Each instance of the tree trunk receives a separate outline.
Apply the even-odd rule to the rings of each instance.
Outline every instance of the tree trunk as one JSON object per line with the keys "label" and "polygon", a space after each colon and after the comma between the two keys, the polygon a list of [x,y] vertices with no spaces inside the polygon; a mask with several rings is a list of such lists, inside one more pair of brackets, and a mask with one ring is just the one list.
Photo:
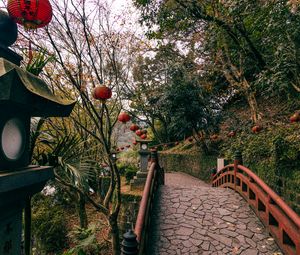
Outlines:
{"label": "tree trunk", "polygon": [[113,255],[119,255],[121,254],[120,249],[120,242],[119,233],[119,229],[117,221],[118,220],[114,217],[110,217],[109,220],[111,231],[112,249]]}
{"label": "tree trunk", "polygon": [[85,198],[82,194],[78,194],[78,201],[77,208],[79,216],[80,222],[80,227],[86,229],[88,226],[88,220],[85,206],[86,202]]}
{"label": "tree trunk", "polygon": [[255,96],[253,92],[249,92],[251,93],[247,93],[246,97],[249,105],[251,114],[251,118],[254,123],[257,123],[261,118],[260,114],[259,114],[257,102]]}
{"label": "tree trunk", "polygon": [[254,123],[256,123],[261,120],[261,115],[259,112],[257,101],[255,96],[255,92],[251,91],[251,90],[250,86],[248,82],[244,77],[243,80],[243,84],[242,86],[244,90],[245,95],[249,105],[251,114],[251,118]]}

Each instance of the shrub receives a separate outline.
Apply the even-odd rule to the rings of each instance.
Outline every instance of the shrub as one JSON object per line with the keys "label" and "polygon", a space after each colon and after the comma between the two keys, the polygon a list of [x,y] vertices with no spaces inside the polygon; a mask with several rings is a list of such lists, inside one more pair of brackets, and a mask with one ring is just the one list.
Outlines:
{"label": "shrub", "polygon": [[100,248],[98,244],[97,245],[96,232],[96,225],[92,225],[88,227],[90,228],[84,229],[77,226],[72,232],[71,230],[70,236],[73,240],[74,243],[76,243],[76,246],[64,253],[63,255],[76,255],[74,254],[81,255],[91,255],[98,254]]}
{"label": "shrub", "polygon": [[227,159],[233,159],[234,152],[237,148],[242,152],[244,163],[244,165],[248,167],[267,183],[271,188],[284,198],[284,200],[292,205],[297,203],[296,198],[300,193],[300,173],[300,142],[299,129],[300,125],[297,123],[292,124],[287,124],[283,126],[274,126],[271,128],[264,130],[257,134],[253,134],[248,132],[243,132],[239,134],[234,138],[228,139],[223,145],[222,153],[226,156]]}
{"label": "shrub", "polygon": [[125,171],[125,177],[128,184],[132,178],[133,180],[133,178],[136,174],[138,170],[137,168],[133,167],[127,167]]}
{"label": "shrub", "polygon": [[126,171],[127,165],[128,164],[125,164],[121,162],[122,163],[118,163],[117,167],[118,167],[119,172],[121,176],[124,176]]}
{"label": "shrub", "polygon": [[32,227],[34,239],[38,250],[47,253],[52,253],[60,252],[66,246],[67,242],[67,228],[65,215],[63,208],[57,205],[54,205],[51,197],[41,197],[40,201],[36,201],[33,208],[32,219]]}

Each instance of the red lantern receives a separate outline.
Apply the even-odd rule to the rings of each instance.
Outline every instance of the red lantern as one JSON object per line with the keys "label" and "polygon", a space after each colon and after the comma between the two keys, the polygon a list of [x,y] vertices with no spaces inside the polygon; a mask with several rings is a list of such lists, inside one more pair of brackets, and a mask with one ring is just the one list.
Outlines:
{"label": "red lantern", "polygon": [[126,148],[130,148],[132,146],[130,145],[126,145]]}
{"label": "red lantern", "polygon": [[134,132],[138,130],[139,128],[136,124],[132,124],[134,125],[131,125],[130,130]]}
{"label": "red lantern", "polygon": [[147,137],[147,135],[145,134],[143,134],[139,137],[142,139],[146,139]]}
{"label": "red lantern", "polygon": [[252,127],[252,131],[253,133],[257,133],[261,131],[262,129],[262,127],[258,125],[254,125],[256,126]]}
{"label": "red lantern", "polygon": [[123,151],[125,148],[123,147],[119,148]]}
{"label": "red lantern", "polygon": [[135,141],[134,140],[133,145],[137,145],[137,142]]}
{"label": "red lantern", "polygon": [[193,138],[191,137],[189,138],[188,139],[189,142],[193,142]]}
{"label": "red lantern", "polygon": [[99,86],[94,89],[93,93],[93,97],[98,100],[102,100],[104,101],[111,98],[112,94],[112,93],[111,89],[103,85],[104,86]]}
{"label": "red lantern", "polygon": [[118,120],[124,124],[126,124],[126,122],[130,121],[130,116],[125,112],[124,112],[120,113],[120,115],[118,116]]}
{"label": "red lantern", "polygon": [[49,24],[52,18],[52,8],[49,0],[8,0],[7,9],[10,16],[14,19],[16,23],[23,25],[26,29],[34,29],[43,27]]}
{"label": "red lantern", "polygon": [[300,113],[298,112],[294,113],[290,118],[290,121],[291,123],[300,121]]}
{"label": "red lantern", "polygon": [[233,137],[237,134],[236,133],[235,131],[231,131],[226,135],[229,137]]}
{"label": "red lantern", "polygon": [[213,140],[217,140],[218,139],[218,135],[216,134],[213,135],[209,137],[211,138],[209,139]]}
{"label": "red lantern", "polygon": [[135,132],[137,136],[139,136],[143,135],[142,131],[140,130],[138,130]]}

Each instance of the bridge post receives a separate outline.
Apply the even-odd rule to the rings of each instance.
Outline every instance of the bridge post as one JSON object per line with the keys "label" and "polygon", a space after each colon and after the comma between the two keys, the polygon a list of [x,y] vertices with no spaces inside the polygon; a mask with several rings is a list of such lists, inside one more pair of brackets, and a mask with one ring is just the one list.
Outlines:
{"label": "bridge post", "polygon": [[165,184],[165,178],[164,169],[160,167],[159,163],[158,154],[157,150],[155,149],[151,149],[151,162],[152,162],[156,163],[157,169],[159,176],[159,184],[165,185],[163,184]]}
{"label": "bridge post", "polygon": [[238,165],[242,165],[243,163],[242,154],[238,149],[235,153],[234,160],[234,190],[236,190],[237,178]]}
{"label": "bridge post", "polygon": [[134,232],[133,230],[130,230],[124,234],[123,237],[124,238],[122,242],[121,249],[121,254],[124,255],[138,255],[138,247],[137,236]]}

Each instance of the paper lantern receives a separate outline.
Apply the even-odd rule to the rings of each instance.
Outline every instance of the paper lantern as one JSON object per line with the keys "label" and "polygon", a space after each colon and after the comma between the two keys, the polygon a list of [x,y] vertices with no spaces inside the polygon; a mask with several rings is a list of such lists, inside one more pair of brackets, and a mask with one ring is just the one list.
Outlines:
{"label": "paper lantern", "polygon": [[126,124],[126,122],[130,121],[130,116],[125,112],[124,112],[120,113],[120,115],[118,116],[118,120],[124,124]]}
{"label": "paper lantern", "polygon": [[112,94],[112,93],[111,89],[103,85],[101,86],[99,86],[95,88],[93,92],[93,96],[95,99],[104,101],[111,98]]}
{"label": "paper lantern", "polygon": [[8,0],[7,9],[10,16],[14,19],[16,23],[23,25],[26,29],[34,29],[43,27],[49,24],[52,18],[52,6],[48,0]]}

